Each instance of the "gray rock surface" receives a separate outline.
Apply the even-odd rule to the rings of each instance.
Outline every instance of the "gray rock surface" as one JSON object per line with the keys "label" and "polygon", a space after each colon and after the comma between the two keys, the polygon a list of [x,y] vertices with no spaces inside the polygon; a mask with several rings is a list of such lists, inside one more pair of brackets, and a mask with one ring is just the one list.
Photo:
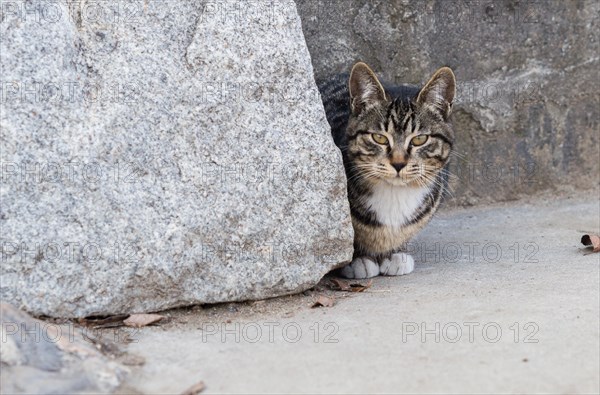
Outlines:
{"label": "gray rock surface", "polygon": [[302,291],[314,284],[333,267],[352,257],[352,235],[340,154],[333,143],[314,82],[313,71],[294,3],[200,2],[166,1],[44,2],[4,7],[0,23],[2,92],[1,209],[2,244],[1,297],[32,313],[66,317],[154,311],[189,304],[257,299]]}
{"label": "gray rock surface", "polygon": [[128,368],[102,354],[97,348],[102,342],[90,336],[91,332],[76,329],[72,324],[60,325],[35,319],[5,303],[0,303],[2,346],[0,353],[0,362],[2,366],[2,374],[0,378],[0,391],[4,394],[72,394],[112,393],[122,382],[129,372]]}
{"label": "gray rock surface", "polygon": [[570,187],[583,188],[598,187],[589,177],[600,173],[600,136],[598,132],[600,115],[599,32],[600,3],[594,0],[576,1],[463,1],[351,0],[345,1],[297,0],[298,8],[317,77],[348,71],[353,63],[359,60],[365,61],[387,80],[400,83],[423,84],[437,68],[445,65],[453,68],[457,78],[457,100],[454,107],[454,122],[457,133],[457,153],[452,165],[454,198],[451,202],[459,205],[509,200],[540,191]]}

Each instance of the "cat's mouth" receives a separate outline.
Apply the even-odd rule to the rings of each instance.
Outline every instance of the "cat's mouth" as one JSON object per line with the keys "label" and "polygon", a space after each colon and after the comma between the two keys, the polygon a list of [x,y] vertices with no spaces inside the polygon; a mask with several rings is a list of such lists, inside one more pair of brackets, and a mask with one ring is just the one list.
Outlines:
{"label": "cat's mouth", "polygon": [[406,181],[398,177],[396,178],[391,178],[385,179],[385,182],[391,185],[396,186],[407,186],[408,184]]}
{"label": "cat's mouth", "polygon": [[411,179],[405,175],[401,174],[397,174],[396,176],[392,176],[383,178],[384,182],[394,186],[409,186],[414,180],[415,179]]}
{"label": "cat's mouth", "polygon": [[393,186],[415,187],[420,185],[420,174],[414,171],[414,166],[405,168],[398,172],[390,171],[384,164],[379,164],[379,167],[374,171],[365,172],[364,180],[369,180],[374,185],[382,183]]}
{"label": "cat's mouth", "polygon": [[381,177],[381,181],[389,185],[396,186],[412,187],[419,186],[420,184],[418,175],[401,173],[397,173],[396,175],[387,174],[386,177]]}

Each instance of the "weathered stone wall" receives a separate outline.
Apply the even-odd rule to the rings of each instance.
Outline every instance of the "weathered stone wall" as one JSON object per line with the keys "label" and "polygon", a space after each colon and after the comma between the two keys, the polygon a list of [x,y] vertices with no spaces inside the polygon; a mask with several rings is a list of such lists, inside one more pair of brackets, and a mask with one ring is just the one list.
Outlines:
{"label": "weathered stone wall", "polygon": [[452,1],[350,0],[344,1],[298,0],[298,6],[316,74],[320,77],[348,70],[356,60],[366,61],[386,80],[421,85],[439,67],[445,65],[452,67],[458,79],[458,95],[454,113],[454,122],[457,132],[457,156],[453,159],[454,191],[450,204],[468,204],[515,199],[522,195],[566,186],[581,188],[597,187],[600,162],[599,120],[599,20],[600,4],[596,1]]}

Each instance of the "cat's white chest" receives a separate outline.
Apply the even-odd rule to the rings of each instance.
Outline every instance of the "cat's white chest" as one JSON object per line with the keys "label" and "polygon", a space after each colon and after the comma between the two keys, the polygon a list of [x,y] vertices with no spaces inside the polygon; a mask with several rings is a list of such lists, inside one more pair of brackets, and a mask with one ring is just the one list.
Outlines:
{"label": "cat's white chest", "polygon": [[385,225],[395,227],[401,227],[411,218],[424,202],[426,196],[428,192],[428,188],[412,188],[400,186],[395,186],[382,183],[374,187],[373,193],[369,198],[367,203],[371,210],[375,212],[378,221]]}

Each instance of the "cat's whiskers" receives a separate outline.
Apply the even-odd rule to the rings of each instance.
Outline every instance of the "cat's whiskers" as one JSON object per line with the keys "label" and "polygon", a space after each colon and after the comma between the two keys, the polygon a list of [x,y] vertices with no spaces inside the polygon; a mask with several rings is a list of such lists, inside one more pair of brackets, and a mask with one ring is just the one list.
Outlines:
{"label": "cat's whiskers", "polygon": [[447,186],[446,184],[442,182],[438,179],[438,175],[433,173],[424,173],[423,178],[434,185],[439,186],[443,191],[443,193],[447,193],[449,195],[453,198],[454,198],[454,194],[452,192]]}
{"label": "cat's whiskers", "polygon": [[450,156],[454,156],[468,163],[469,163],[469,161],[466,156],[466,155],[460,153],[456,151],[451,151],[450,154]]}
{"label": "cat's whiskers", "polygon": [[354,184],[360,180],[369,181],[380,178],[378,172],[371,167],[373,166],[366,164],[356,164],[353,170],[360,170],[358,171],[351,172],[351,176],[347,180],[348,183]]}

